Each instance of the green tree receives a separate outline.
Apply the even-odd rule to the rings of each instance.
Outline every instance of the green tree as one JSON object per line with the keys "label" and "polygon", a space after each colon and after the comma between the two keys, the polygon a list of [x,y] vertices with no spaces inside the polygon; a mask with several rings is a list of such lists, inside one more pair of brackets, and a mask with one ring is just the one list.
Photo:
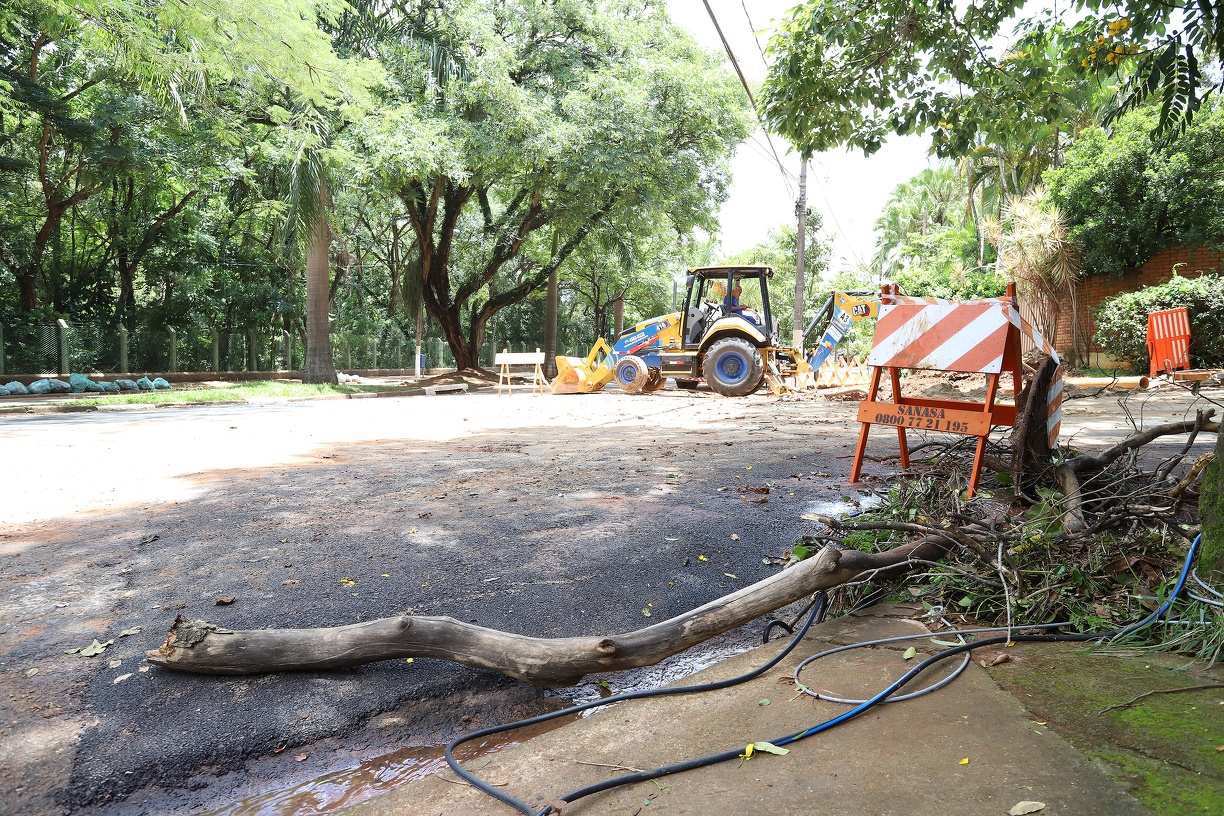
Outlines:
{"label": "green tree", "polygon": [[291,234],[301,237],[305,244],[306,276],[306,352],[303,370],[303,383],[337,383],[330,342],[331,270],[330,257],[331,234],[328,218],[328,200],[327,170],[324,157],[330,123],[312,105],[304,111],[302,118],[307,122],[306,133],[301,133],[291,169],[291,182],[289,190],[289,225]]}
{"label": "green tree", "polygon": [[[1114,112],[1127,110],[1154,96],[1161,100],[1159,129],[1178,129],[1191,120],[1204,95],[1220,85],[1220,77],[1204,78],[1199,60],[1219,58],[1224,41],[1220,0],[1125,0],[1082,0],[1075,24],[1068,24],[1044,11],[1018,21],[1021,0],[975,0],[964,5],[944,0],[933,3],[808,0],[792,9],[769,44],[774,60],[764,86],[762,108],[769,124],[806,154],[844,144],[875,152],[890,133],[931,132],[935,153],[943,157],[964,155],[980,145],[1040,144],[1044,132],[1054,136],[1053,155],[1057,156],[1059,131],[1081,119],[1089,91],[1082,81],[1095,77],[1119,82]],[[1010,47],[992,47],[1007,26],[1014,26],[1018,36]]]}
{"label": "green tree", "polygon": [[[794,224],[784,224],[769,231],[766,239],[746,251],[723,259],[720,263],[772,266],[775,275],[769,284],[771,313],[779,328],[779,338],[788,346],[793,327],[798,230]],[[806,226],[804,291],[803,298],[805,321],[810,321],[823,304],[832,288],[826,278],[828,272],[831,253],[828,241],[821,236],[822,219],[819,213],[808,214]]]}
{"label": "green tree", "polygon": [[425,308],[441,328],[460,368],[476,367],[487,324],[494,315],[545,286],[549,278],[597,229],[614,223],[627,230],[661,223],[681,235],[699,226],[714,231],[713,209],[725,195],[729,149],[747,135],[745,111],[729,75],[668,21],[661,7],[653,3],[509,2],[488,8],[467,0],[406,4],[467,67],[467,74],[442,87],[428,78],[423,55],[406,48],[389,57],[397,90],[380,117],[368,119],[358,131],[358,149],[373,159],[369,179],[399,197],[413,230]]}
{"label": "green tree", "polygon": [[[145,270],[146,283],[163,283],[163,298],[151,307],[165,315],[192,310],[214,315],[224,301],[229,327],[236,306],[250,316],[275,302],[286,317],[296,310],[280,288],[290,279],[272,246],[273,227],[263,217],[260,258],[243,258],[276,271],[272,276],[222,275],[219,280],[262,287],[264,307],[229,286],[221,296],[210,296],[204,280],[236,249],[172,234],[175,221],[193,221],[201,238],[218,238],[208,227],[231,231],[219,199],[228,180],[245,200],[260,164],[275,156],[263,140],[286,122],[275,115],[289,107],[335,110],[360,109],[378,72],[372,61],[339,57],[318,23],[336,20],[347,5],[329,0],[299,0],[260,6],[225,0],[206,4],[86,0],[82,3],[28,0],[6,7],[0,29],[0,172],[35,178],[37,186],[4,183],[0,195],[15,205],[0,217],[0,263],[13,275],[19,308],[31,313],[46,296],[57,312],[99,316],[110,301],[115,315],[133,327],[139,294],[138,274],[150,259],[160,260],[158,271]],[[209,264],[191,263],[159,251],[171,241]],[[327,281],[326,243],[322,262],[310,266]],[[283,174],[275,192],[295,189]],[[326,301],[320,330],[326,343]],[[237,254],[249,256],[254,247],[246,245]]]}
{"label": "green tree", "polygon": [[938,168],[929,168],[894,188],[875,226],[877,238],[872,264],[881,278],[889,278],[918,258],[912,253],[920,245],[910,240],[912,235],[923,237],[962,226],[966,217],[965,186],[952,165]]}
{"label": "green tree", "polygon": [[1187,129],[1171,140],[1155,141],[1151,133],[1161,114],[1151,107],[1138,109],[1120,118],[1112,135],[1100,127],[1084,130],[1068,153],[1064,167],[1046,173],[1051,201],[1063,211],[1070,229],[1070,238],[1082,248],[1084,273],[1118,275],[1128,268],[1140,265],[1160,249],[1172,243],[1224,247],[1224,189],[1219,182],[1224,173],[1224,104],[1210,103]]}
{"label": "green tree", "polygon": [[1053,337],[1065,305],[1074,308],[1075,300],[1072,287],[1081,270],[1081,253],[1069,237],[1065,216],[1059,208],[1049,201],[1043,189],[1039,188],[1024,196],[1011,198],[1005,207],[1001,221],[988,221],[984,228],[998,252],[997,268],[1002,275],[1015,282],[1026,318],[1047,337]]}

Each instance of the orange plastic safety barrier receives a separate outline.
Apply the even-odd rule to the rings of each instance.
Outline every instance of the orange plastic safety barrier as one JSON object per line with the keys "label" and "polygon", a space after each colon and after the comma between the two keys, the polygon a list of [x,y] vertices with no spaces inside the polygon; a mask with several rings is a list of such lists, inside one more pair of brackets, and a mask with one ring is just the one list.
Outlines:
{"label": "orange plastic safety barrier", "polygon": [[816,374],[815,384],[817,388],[823,388],[842,387],[867,384],[869,377],[868,369],[859,361],[858,357],[847,358],[846,357],[827,358]]}
{"label": "orange plastic safety barrier", "polygon": [[1154,377],[1160,371],[1171,375],[1174,370],[1191,368],[1188,353],[1191,336],[1187,308],[1181,307],[1149,313],[1148,318],[1147,345],[1150,361],[1149,377]]}

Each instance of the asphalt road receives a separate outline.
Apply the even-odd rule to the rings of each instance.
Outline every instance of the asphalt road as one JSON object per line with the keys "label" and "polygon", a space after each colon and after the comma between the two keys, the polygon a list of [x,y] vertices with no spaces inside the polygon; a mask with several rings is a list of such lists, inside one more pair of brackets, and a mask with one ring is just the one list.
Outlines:
{"label": "asphalt road", "polygon": [[[301,781],[405,745],[437,745],[462,731],[555,708],[557,699],[497,675],[439,661],[386,661],[347,671],[290,673],[246,678],[198,676],[147,667],[142,653],[157,646],[177,613],[234,629],[331,626],[405,613],[443,615],[537,637],[622,633],[690,609],[776,572],[762,557],[780,554],[811,526],[801,515],[855,491],[843,487],[855,436],[855,402],[777,401],[763,394],[737,401],[668,390],[645,398],[608,394],[562,397],[473,395],[230,406],[2,418],[4,522],[0,537],[0,814],[221,812],[241,798]],[[1098,445],[1122,433],[1113,399],[1069,409],[1067,429]],[[95,657],[69,653],[95,641],[114,642]],[[739,487],[774,485],[764,504]],[[872,448],[883,454],[896,442],[879,432]],[[1188,402],[1160,403],[1165,414],[1185,413]],[[891,472],[891,465],[871,463],[867,471]]]}
{"label": "asphalt road", "polygon": [[[235,406],[6,418],[0,424],[13,459],[30,465],[5,477],[10,520],[0,538],[5,583],[0,666],[8,692],[0,788],[12,812],[104,811],[114,801],[123,813],[196,812],[289,776],[299,777],[402,745],[437,745],[461,730],[554,707],[551,697],[497,675],[439,661],[386,661],[350,671],[241,678],[191,675],[144,666],[142,652],[157,646],[177,613],[232,629],[330,626],[410,612],[443,615],[537,637],[600,634],[631,630],[694,607],[775,572],[761,555],[782,553],[808,524],[800,518],[811,503],[842,495],[832,474],[847,470],[850,404],[777,403],[765,395],[737,401],[670,391],[639,399],[613,394],[561,398],[465,396]],[[779,484],[767,503],[750,503],[738,486]],[[116,641],[98,656],[64,653],[94,641]]]}

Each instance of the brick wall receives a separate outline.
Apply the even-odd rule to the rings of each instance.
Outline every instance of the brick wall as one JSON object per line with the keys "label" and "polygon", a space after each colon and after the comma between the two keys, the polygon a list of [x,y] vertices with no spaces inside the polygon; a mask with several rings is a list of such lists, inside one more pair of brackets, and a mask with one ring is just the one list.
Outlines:
{"label": "brick wall", "polygon": [[[1102,301],[1116,295],[1167,282],[1172,278],[1174,264],[1185,264],[1176,270],[1182,277],[1193,278],[1209,272],[1224,273],[1224,253],[1204,247],[1172,246],[1161,250],[1139,267],[1132,268],[1118,278],[1107,275],[1085,276],[1076,286],[1073,296],[1075,305],[1066,304],[1060,313],[1054,337],[1055,347],[1064,358],[1069,358],[1075,349],[1074,333],[1080,338],[1079,348],[1082,353],[1086,344],[1095,331],[1093,312]],[[1109,367],[1115,362],[1104,357],[1099,346],[1091,344],[1089,364]]]}

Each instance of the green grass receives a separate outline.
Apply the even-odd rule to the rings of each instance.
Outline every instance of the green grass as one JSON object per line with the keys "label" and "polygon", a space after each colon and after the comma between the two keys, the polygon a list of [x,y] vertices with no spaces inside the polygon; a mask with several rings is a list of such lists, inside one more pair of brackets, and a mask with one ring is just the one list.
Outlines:
{"label": "green grass", "polygon": [[251,399],[298,398],[403,390],[400,386],[336,384],[307,384],[285,381],[252,381],[216,387],[187,384],[176,386],[174,390],[164,391],[112,394],[99,394],[56,403],[60,405],[202,403],[224,401],[238,401]]}
{"label": "green grass", "polygon": [[1072,372],[1071,376],[1098,378],[1126,377],[1144,373],[1140,368],[1127,368],[1125,366],[1107,369],[1098,367],[1088,366],[1089,367],[1077,368]]}
{"label": "green grass", "polygon": [[1152,689],[1170,689],[1214,682],[1220,675],[1208,671],[1203,664],[1190,664],[1169,655],[1105,656],[1068,644],[1028,644],[1015,650],[1013,660],[987,670],[994,680],[1020,700],[1031,712],[1080,749],[1110,764],[1113,775],[1158,816],[1182,816],[1224,813],[1224,754],[1216,749],[1224,743],[1224,690],[1212,689],[1151,696],[1130,707],[1102,711]]}

